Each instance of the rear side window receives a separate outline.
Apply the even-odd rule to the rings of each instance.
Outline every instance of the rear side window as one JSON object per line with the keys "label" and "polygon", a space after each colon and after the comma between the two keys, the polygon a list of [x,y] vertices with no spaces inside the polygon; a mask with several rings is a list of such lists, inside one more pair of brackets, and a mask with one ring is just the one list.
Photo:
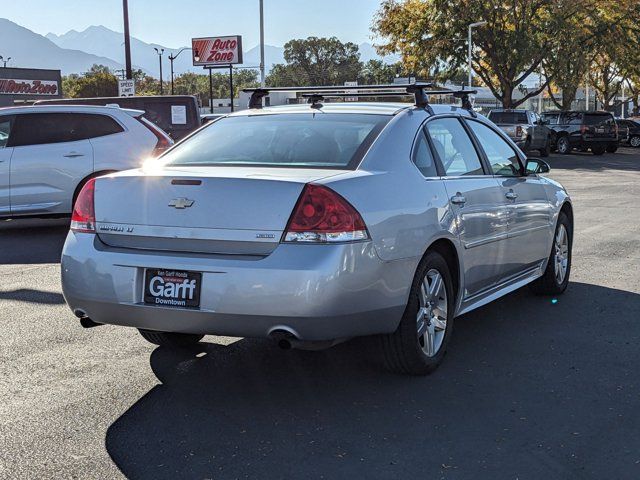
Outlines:
{"label": "rear side window", "polygon": [[82,123],[82,136],[85,138],[95,138],[123,132],[122,126],[109,116],[98,114],[79,114],[80,120]]}
{"label": "rear side window", "polygon": [[564,116],[564,121],[563,123],[571,125],[582,125],[583,115],[582,113],[569,112],[571,113],[566,113]]}
{"label": "rear side window", "polygon": [[290,167],[355,168],[366,151],[391,116],[381,115],[313,113],[296,114],[262,114],[222,118],[210,124],[163,156],[163,160],[170,165],[249,165]]}
{"label": "rear side window", "polygon": [[612,123],[614,120],[613,116],[608,114],[590,114],[588,113],[584,115],[584,125],[597,125],[605,123]]}
{"label": "rear side window", "polygon": [[488,117],[491,121],[497,124],[527,124],[528,122],[527,116],[526,112],[501,112],[491,111]]}
{"label": "rear side window", "polygon": [[8,143],[9,137],[11,130],[11,117],[0,117],[0,148],[4,148]]}
{"label": "rear side window", "polygon": [[122,127],[110,117],[96,114],[48,113],[31,113],[17,115],[9,144],[15,147],[70,142],[93,138],[123,131]]}
{"label": "rear side window", "polygon": [[425,135],[423,131],[421,131],[414,146],[413,155],[413,161],[424,177],[434,177],[438,176],[433,156],[429,146]]}
{"label": "rear side window", "polygon": [[468,121],[468,124],[477,138],[486,155],[494,175],[505,176],[521,176],[521,167],[515,150],[499,135],[488,127],[476,121]]}
{"label": "rear side window", "polygon": [[552,125],[558,124],[559,116],[561,115],[557,114],[542,114],[542,119]]}
{"label": "rear side window", "polygon": [[450,176],[481,175],[484,174],[479,157],[471,140],[466,131],[458,120],[454,118],[444,118],[428,122],[426,128],[434,146],[436,152],[444,168],[445,175]]}

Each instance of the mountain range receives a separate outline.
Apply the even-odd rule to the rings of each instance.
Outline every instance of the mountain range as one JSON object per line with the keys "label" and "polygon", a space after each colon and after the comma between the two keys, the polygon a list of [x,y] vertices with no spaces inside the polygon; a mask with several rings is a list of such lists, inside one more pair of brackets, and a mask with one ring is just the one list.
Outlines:
{"label": "mountain range", "polygon": [[[123,34],[109,29],[103,26],[91,26],[82,31],[71,30],[61,35],[50,33],[43,36],[6,19],[0,18],[0,43],[6,56],[13,57],[9,66],[61,69],[63,75],[87,71],[94,64],[106,65],[113,70],[122,69],[124,64]],[[131,54],[134,68],[140,68],[148,74],[157,77],[159,68],[158,56],[153,48],[164,49],[163,64],[163,76],[166,80],[169,76],[169,62],[167,58],[170,53],[178,53],[182,47],[173,48],[168,46],[145,42],[135,37],[131,37]],[[284,63],[284,48],[265,44],[265,64],[267,73],[273,64]],[[178,56],[174,63],[174,74],[188,72],[201,72],[200,68],[193,67],[190,51],[185,51]],[[394,63],[400,59],[395,56],[380,58],[371,43],[362,43],[360,47],[361,61],[365,62],[371,59],[381,59],[387,63]],[[259,45],[244,52],[244,66],[258,66],[260,61]]]}

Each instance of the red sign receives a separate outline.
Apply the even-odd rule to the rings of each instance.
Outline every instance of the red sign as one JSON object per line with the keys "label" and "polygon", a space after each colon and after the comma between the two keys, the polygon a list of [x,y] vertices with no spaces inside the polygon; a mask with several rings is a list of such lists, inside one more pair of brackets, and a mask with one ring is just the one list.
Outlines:
{"label": "red sign", "polygon": [[27,95],[41,95],[45,96],[50,95],[57,95],[59,89],[57,80],[33,80],[11,79],[0,79],[0,94]]}
{"label": "red sign", "polygon": [[237,64],[242,63],[242,36],[227,36],[225,37],[218,37],[196,38],[192,39],[192,44],[193,66],[215,66]]}

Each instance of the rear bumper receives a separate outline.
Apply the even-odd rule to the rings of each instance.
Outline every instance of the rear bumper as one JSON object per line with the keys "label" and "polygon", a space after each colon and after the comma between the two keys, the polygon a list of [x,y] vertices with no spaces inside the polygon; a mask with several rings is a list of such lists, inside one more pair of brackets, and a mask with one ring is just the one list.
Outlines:
{"label": "rear bumper", "polygon": [[[69,232],[62,256],[62,285],[65,298],[72,311],[80,310],[95,322],[161,331],[251,337],[266,337],[275,330],[288,330],[302,340],[324,340],[391,332],[396,329],[405,307],[414,270],[419,259],[384,262],[377,256],[371,242],[334,245],[281,245],[269,256],[256,259],[209,255],[180,255],[167,252],[149,252],[108,247],[93,235]],[[150,306],[143,304],[144,268],[157,268],[203,272],[200,310],[195,310]]]}

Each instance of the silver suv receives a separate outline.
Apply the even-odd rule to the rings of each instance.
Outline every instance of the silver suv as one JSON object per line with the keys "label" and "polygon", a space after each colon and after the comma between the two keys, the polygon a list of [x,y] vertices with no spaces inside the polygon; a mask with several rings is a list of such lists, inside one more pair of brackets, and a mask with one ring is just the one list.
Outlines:
{"label": "silver suv", "polygon": [[0,109],[0,217],[49,216],[67,216],[71,213],[73,203],[82,186],[91,178],[107,173],[140,166],[146,157],[157,155],[173,144],[172,140],[161,130],[142,117],[143,111],[106,107],[82,106],[30,106],[4,108]]}
{"label": "silver suv", "polygon": [[528,152],[534,150],[538,150],[541,156],[545,157],[549,156],[552,146],[552,131],[548,128],[546,123],[538,114],[530,110],[498,109],[494,109],[489,112],[488,118],[502,129],[523,151]]}

